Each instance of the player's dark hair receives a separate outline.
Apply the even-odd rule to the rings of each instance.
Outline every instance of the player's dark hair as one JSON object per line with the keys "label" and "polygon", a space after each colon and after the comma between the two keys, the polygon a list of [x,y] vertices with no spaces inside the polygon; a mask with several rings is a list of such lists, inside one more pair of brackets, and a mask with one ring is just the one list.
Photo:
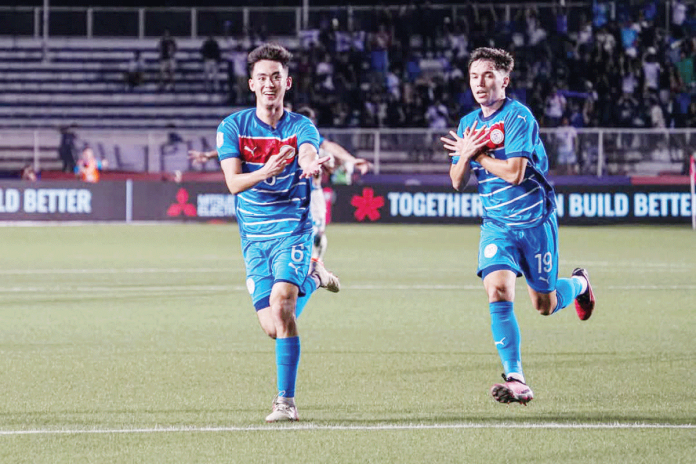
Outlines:
{"label": "player's dark hair", "polygon": [[496,48],[481,47],[474,50],[471,54],[468,63],[468,69],[470,69],[472,64],[476,61],[480,60],[484,60],[492,62],[496,70],[510,74],[514,67],[514,60],[511,54],[505,50]]}
{"label": "player's dark hair", "polygon": [[257,47],[248,54],[247,61],[249,74],[251,75],[254,67],[257,62],[263,60],[267,60],[279,62],[287,70],[289,61],[292,59],[292,54],[287,49],[280,45],[275,43],[267,43]]}

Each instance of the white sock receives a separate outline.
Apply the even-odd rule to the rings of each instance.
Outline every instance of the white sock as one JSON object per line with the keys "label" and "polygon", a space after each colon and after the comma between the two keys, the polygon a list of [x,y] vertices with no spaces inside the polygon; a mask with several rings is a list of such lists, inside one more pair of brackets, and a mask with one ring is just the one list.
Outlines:
{"label": "white sock", "polygon": [[586,292],[588,287],[588,283],[586,279],[582,277],[578,276],[573,276],[573,278],[577,279],[581,282],[582,290],[580,294],[582,294]]}
{"label": "white sock", "polygon": [[523,374],[519,373],[511,373],[507,375],[508,380],[509,379],[514,379],[526,384],[525,379]]}

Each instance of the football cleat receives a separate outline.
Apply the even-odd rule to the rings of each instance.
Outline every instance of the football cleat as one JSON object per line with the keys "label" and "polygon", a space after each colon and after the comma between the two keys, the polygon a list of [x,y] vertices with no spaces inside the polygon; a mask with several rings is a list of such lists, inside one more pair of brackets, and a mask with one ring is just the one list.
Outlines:
{"label": "football cleat", "polygon": [[280,422],[287,421],[298,421],[299,418],[296,406],[293,398],[288,398],[277,396],[273,399],[272,412],[264,419],[268,423]]}
{"label": "football cleat", "polygon": [[589,319],[593,312],[595,305],[595,298],[589,278],[589,275],[586,269],[581,268],[577,268],[572,272],[572,276],[575,276],[583,278],[587,281],[587,288],[585,292],[577,296],[575,300],[575,306],[578,317],[584,321]]}
{"label": "football cleat", "polygon": [[340,282],[337,276],[325,268],[322,262],[315,258],[311,259],[310,275],[316,276],[319,282],[319,286],[326,289],[331,292],[336,293],[340,291]]}
{"label": "football cleat", "polygon": [[502,376],[506,383],[492,385],[491,394],[495,400],[501,403],[510,403],[517,402],[524,405],[533,399],[533,392],[526,384],[516,379],[510,377],[506,377],[504,373]]}

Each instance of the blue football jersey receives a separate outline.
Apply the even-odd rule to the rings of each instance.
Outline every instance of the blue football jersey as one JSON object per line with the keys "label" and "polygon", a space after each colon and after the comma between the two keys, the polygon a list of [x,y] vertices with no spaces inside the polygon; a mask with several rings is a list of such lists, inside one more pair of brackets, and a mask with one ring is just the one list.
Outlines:
{"label": "blue football jersey", "polygon": [[319,133],[309,118],[285,110],[275,129],[257,118],[255,108],[250,108],[233,114],[224,119],[218,127],[216,140],[219,159],[238,158],[242,161],[242,173],[248,173],[260,169],[271,155],[278,154],[282,146],[289,145],[296,150],[295,155],[280,174],[264,181],[247,190],[236,195],[236,214],[241,237],[248,240],[268,240],[312,232],[312,223],[309,210],[310,194],[310,179],[300,179],[302,171],[298,164],[299,147],[305,143],[311,143],[318,151]]}
{"label": "blue football jersey", "polygon": [[[521,103],[508,98],[500,109],[488,117],[483,116],[481,109],[476,110],[462,117],[457,132],[459,136],[463,136],[465,130],[478,120],[476,129],[486,128],[490,130],[489,147],[493,147],[489,153],[493,158],[505,160],[516,157],[527,157],[527,165],[523,181],[518,185],[511,184],[487,171],[477,162],[471,160],[471,170],[478,180],[478,189],[483,209],[484,220],[492,220],[510,227],[531,227],[546,219],[555,209],[555,193],[545,177],[548,171],[548,159],[539,134],[539,125],[529,109]],[[460,157],[452,157],[452,163],[456,164]]]}

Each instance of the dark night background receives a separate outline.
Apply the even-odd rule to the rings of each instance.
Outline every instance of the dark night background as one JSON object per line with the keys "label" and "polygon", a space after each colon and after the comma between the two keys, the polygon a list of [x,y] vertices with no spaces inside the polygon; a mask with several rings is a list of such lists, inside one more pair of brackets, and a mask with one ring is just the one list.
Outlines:
{"label": "dark night background", "polygon": [[[248,6],[253,7],[289,6],[296,7],[304,5],[302,0],[266,0],[244,1],[216,0],[166,0],[162,1],[142,0],[121,0],[117,2],[113,0],[50,0],[50,6],[74,6],[78,7],[95,6],[122,7],[240,7]],[[351,5],[385,5],[394,4],[398,5],[410,3],[409,0],[397,1],[353,0],[346,2],[342,0],[309,0],[309,6],[329,6],[350,4]],[[0,0],[0,5],[9,6],[43,6],[43,0],[13,1]],[[465,0],[437,0],[430,3],[437,4],[461,4],[472,3]],[[492,2],[479,2],[483,4],[505,3],[501,1],[494,1]],[[513,3],[527,3],[519,0]]]}

